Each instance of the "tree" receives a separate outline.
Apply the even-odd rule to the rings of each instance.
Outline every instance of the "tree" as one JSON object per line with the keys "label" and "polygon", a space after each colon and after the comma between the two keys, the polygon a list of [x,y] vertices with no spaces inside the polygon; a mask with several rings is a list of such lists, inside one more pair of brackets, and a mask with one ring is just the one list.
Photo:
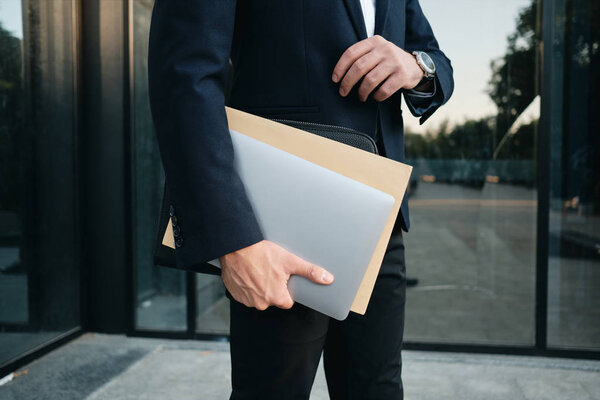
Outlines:
{"label": "tree", "polygon": [[537,56],[540,38],[537,28],[537,16],[538,0],[533,0],[529,6],[521,10],[517,18],[516,31],[509,36],[506,54],[500,58],[491,62],[492,75],[488,87],[488,94],[499,110],[496,119],[497,132],[501,135],[495,139],[494,147],[498,144],[502,137],[519,115],[523,112],[536,96]]}

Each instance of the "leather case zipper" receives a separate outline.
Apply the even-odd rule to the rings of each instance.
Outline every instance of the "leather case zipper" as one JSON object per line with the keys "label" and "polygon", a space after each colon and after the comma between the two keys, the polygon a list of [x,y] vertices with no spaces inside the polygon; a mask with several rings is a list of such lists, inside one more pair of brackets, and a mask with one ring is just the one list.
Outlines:
{"label": "leather case zipper", "polygon": [[362,132],[349,128],[341,126],[310,122],[273,118],[269,118],[273,121],[281,123],[304,130],[308,131],[314,134],[334,140],[377,154],[379,154],[375,140],[370,136]]}

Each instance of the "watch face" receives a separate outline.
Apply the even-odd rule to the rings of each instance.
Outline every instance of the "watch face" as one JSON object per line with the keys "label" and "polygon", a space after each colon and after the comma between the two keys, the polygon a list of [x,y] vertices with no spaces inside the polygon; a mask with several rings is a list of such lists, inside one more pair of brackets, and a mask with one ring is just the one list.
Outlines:
{"label": "watch face", "polygon": [[433,61],[429,55],[427,53],[421,52],[420,55],[421,60],[428,73],[434,73],[435,71],[435,65]]}

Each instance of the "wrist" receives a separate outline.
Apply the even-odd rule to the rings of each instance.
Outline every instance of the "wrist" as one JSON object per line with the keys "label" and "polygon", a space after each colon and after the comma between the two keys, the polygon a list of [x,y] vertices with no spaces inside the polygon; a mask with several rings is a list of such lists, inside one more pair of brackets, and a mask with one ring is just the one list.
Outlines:
{"label": "wrist", "polygon": [[421,86],[428,81],[428,79],[425,72],[421,67],[418,62],[416,56],[415,57],[413,53],[413,58],[416,66],[416,70],[419,72],[415,74],[415,80],[417,80],[417,83],[410,89],[416,89]]}
{"label": "wrist", "polygon": [[257,246],[261,245],[266,240],[262,239],[258,241],[244,247],[235,250],[218,257],[220,263],[226,262],[236,258],[237,257],[246,254],[254,249],[258,248]]}
{"label": "wrist", "polygon": [[220,261],[221,266],[225,265],[229,262],[231,261],[239,254],[240,250],[239,248],[238,250],[232,251],[229,253],[227,253],[219,257],[218,256],[219,263]]}
{"label": "wrist", "polygon": [[421,92],[433,92],[434,86],[433,80],[425,77],[423,77],[416,86],[410,89],[413,90]]}

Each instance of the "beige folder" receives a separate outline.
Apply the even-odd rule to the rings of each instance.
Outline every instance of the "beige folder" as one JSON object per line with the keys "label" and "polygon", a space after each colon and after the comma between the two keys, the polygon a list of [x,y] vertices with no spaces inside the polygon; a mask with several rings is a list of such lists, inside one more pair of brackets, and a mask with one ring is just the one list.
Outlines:
{"label": "beige folder", "polygon": [[[408,185],[412,167],[372,153],[298,129],[225,106],[227,115],[229,128],[333,171],[392,195],[395,202],[387,223],[384,228],[350,310],[361,315],[365,313],[391,234],[393,226],[399,211],[404,194]],[[166,246],[175,248],[171,223],[168,224],[162,242]]]}

